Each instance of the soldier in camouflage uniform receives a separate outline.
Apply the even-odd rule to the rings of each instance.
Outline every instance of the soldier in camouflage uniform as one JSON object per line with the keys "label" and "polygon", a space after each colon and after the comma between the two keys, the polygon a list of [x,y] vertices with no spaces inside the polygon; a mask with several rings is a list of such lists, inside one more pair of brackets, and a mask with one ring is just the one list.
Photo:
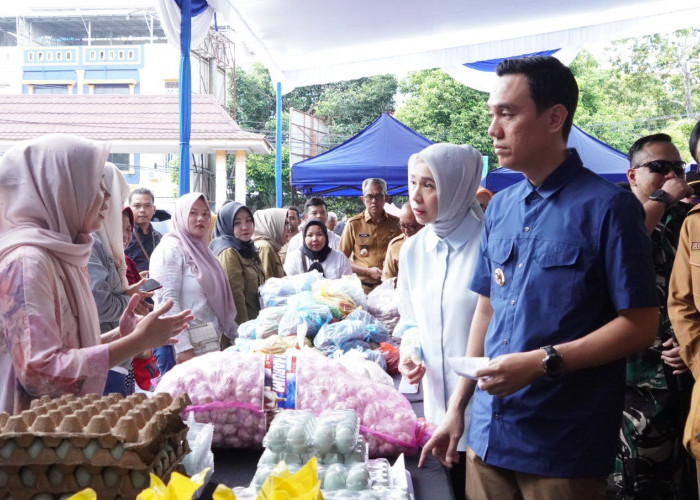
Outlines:
{"label": "soldier in camouflage uniform", "polygon": [[667,310],[668,285],[682,224],[690,206],[679,201],[693,191],[684,181],[684,165],[679,152],[667,134],[656,134],[637,140],[629,151],[630,167],[627,174],[631,189],[644,206],[646,215],[645,224],[651,235],[660,311],[658,331],[654,344],[648,348],[629,356],[627,360],[627,388],[615,471],[611,479],[611,496],[620,499],[697,499],[694,462],[682,446],[681,438],[689,403],[693,380],[679,356]]}

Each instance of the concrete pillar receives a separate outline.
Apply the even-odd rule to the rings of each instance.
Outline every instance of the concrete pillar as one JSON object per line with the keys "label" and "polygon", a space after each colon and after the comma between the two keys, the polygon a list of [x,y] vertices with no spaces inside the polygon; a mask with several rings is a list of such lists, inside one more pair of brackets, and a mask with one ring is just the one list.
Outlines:
{"label": "concrete pillar", "polygon": [[227,188],[226,151],[222,150],[216,150],[215,181],[215,206],[217,211],[222,207],[227,200]]}
{"label": "concrete pillar", "polygon": [[246,172],[246,151],[236,151],[235,156],[235,201],[245,204],[246,202],[246,193],[247,189],[246,182],[247,175]]}
{"label": "concrete pillar", "polygon": [[83,69],[77,69],[76,72],[76,89],[77,89],[76,93],[79,94],[83,94],[84,92],[84,88],[85,70]]}

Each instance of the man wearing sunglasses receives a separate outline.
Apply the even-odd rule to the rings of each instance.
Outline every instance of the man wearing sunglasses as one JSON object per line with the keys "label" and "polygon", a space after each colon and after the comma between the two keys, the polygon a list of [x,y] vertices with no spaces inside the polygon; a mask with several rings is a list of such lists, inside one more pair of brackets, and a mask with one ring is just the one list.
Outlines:
{"label": "man wearing sunglasses", "polygon": [[638,139],[629,150],[630,167],[627,174],[631,190],[643,205],[645,212],[645,224],[652,240],[652,253],[660,315],[656,338],[652,346],[627,356],[625,405],[613,480],[618,498],[659,498],[666,494],[683,496],[684,492],[693,491],[694,462],[683,447],[681,439],[693,381],[680,355],[666,306],[670,278],[682,225],[690,206],[680,201],[693,193],[685,180],[685,165],[677,148],[667,134],[655,134]]}
{"label": "man wearing sunglasses", "polygon": [[366,209],[361,213],[349,219],[343,232],[338,249],[347,255],[351,261],[352,269],[361,281],[364,292],[368,293],[381,283],[382,271],[383,264],[389,242],[399,234],[399,218],[386,212],[384,206],[387,200],[387,189],[386,182],[380,178],[369,178],[364,180],[362,185],[363,193],[362,199]]}
{"label": "man wearing sunglasses", "polygon": [[406,240],[414,235],[425,226],[418,223],[407,201],[402,207],[399,219],[400,223],[399,226],[402,234],[394,238],[389,242],[383,267],[382,276],[382,280],[387,280],[393,277],[398,277],[399,268],[398,265],[400,250]]}
{"label": "man wearing sunglasses", "polygon": [[693,194],[692,190],[685,181],[685,165],[678,149],[672,142],[670,136],[663,134],[655,134],[638,139],[631,147],[628,156],[630,160],[630,167],[627,174],[631,189],[643,205],[646,213],[645,222],[648,233],[652,234],[657,225],[669,208],[676,205],[682,199]]}

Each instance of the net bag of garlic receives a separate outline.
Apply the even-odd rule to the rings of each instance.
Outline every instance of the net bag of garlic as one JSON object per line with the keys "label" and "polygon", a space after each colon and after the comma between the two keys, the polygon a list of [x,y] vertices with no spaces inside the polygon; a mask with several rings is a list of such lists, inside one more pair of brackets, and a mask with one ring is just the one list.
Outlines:
{"label": "net bag of garlic", "polygon": [[369,457],[394,457],[402,453],[413,454],[430,438],[431,426],[417,417],[405,397],[392,387],[374,383],[349,371],[339,363],[309,349],[300,350],[292,349],[281,355],[267,355],[229,351],[202,355],[179,365],[164,375],[157,389],[175,396],[186,391],[193,403],[187,410],[194,412],[196,421],[215,424],[213,447],[260,447],[265,433],[265,413],[273,414],[286,409],[307,409],[318,415],[324,410],[353,409],[360,419],[360,431],[369,445]]}

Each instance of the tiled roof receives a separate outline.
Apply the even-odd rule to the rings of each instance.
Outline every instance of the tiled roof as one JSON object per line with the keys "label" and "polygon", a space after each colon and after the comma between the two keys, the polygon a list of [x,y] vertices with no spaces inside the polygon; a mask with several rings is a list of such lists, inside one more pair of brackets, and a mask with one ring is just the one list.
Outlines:
{"label": "tiled roof", "polygon": [[[162,150],[171,150],[174,144],[179,144],[179,108],[177,95],[140,95],[98,94],[94,95],[0,95],[0,144],[8,144],[50,133],[70,133],[97,140],[101,140],[122,145],[116,149],[144,147],[133,152],[149,152],[158,143]],[[207,94],[192,94],[191,139],[192,149],[195,153],[198,146],[205,144],[213,149],[242,150],[257,153],[269,152],[270,147],[263,135],[244,131],[238,125],[215,100],[214,96]]]}

